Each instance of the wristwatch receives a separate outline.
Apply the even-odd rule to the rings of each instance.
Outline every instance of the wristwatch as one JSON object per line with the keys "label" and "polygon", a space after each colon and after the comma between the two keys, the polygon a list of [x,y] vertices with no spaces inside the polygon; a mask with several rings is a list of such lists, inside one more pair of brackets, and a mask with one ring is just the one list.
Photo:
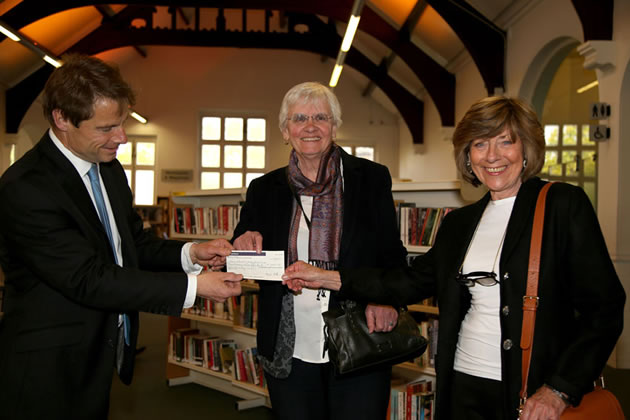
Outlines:
{"label": "wristwatch", "polygon": [[570,399],[570,397],[565,393],[558,390],[547,384],[544,385],[549,389],[557,396],[568,406],[572,406]]}

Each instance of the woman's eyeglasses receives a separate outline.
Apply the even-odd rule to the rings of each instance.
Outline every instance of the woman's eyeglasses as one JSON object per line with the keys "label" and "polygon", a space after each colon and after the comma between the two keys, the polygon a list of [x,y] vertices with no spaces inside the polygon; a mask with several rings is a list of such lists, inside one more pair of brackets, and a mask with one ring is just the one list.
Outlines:
{"label": "woman's eyeglasses", "polygon": [[456,276],[456,281],[461,285],[469,287],[473,287],[477,284],[487,287],[497,285],[499,281],[495,272],[476,271],[467,274],[459,273]]}
{"label": "woman's eyeglasses", "polygon": [[305,124],[310,120],[315,124],[321,124],[326,122],[333,117],[323,113],[319,113],[311,116],[299,113],[297,113],[292,115],[289,119],[291,121],[295,124],[301,125]]}

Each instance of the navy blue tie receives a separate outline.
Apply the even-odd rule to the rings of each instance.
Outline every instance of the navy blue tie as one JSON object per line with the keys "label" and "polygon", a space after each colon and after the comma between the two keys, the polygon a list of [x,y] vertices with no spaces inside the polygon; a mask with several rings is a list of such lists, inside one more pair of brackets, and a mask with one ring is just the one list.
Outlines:
{"label": "navy blue tie", "polygon": [[[116,263],[118,264],[117,254],[113,239],[112,231],[101,188],[97,164],[93,164],[88,172],[88,173],[95,201],[100,219],[107,234],[114,256]],[[124,337],[126,345],[130,345],[129,331],[130,327],[129,322],[130,324],[129,318],[126,314],[122,314],[124,331]]]}

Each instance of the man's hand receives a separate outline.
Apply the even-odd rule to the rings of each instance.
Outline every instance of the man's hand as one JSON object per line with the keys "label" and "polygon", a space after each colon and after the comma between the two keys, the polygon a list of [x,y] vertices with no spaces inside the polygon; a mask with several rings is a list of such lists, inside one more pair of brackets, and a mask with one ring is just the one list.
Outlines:
{"label": "man's hand", "polygon": [[327,271],[301,261],[298,261],[286,268],[285,273],[282,277],[283,281],[292,291],[298,292],[305,288],[317,289],[322,288],[338,291],[341,287],[341,282],[339,272],[335,271]]}
{"label": "man's hand", "polygon": [[558,420],[563,411],[567,408],[567,404],[548,387],[547,386],[543,386],[538,389],[534,395],[527,399],[520,418],[522,420]]}
{"label": "man's hand", "polygon": [[218,239],[201,243],[194,243],[190,249],[190,257],[192,262],[196,264],[201,265],[215,271],[221,270],[225,265],[225,257],[229,255],[233,249],[231,244],[226,239]]}
{"label": "man's hand", "polygon": [[398,313],[393,307],[389,306],[373,304],[368,304],[365,310],[365,314],[369,333],[375,332],[388,332],[393,330],[397,323]]}
{"label": "man's hand", "polygon": [[208,298],[216,302],[223,302],[228,298],[232,296],[236,296],[241,294],[241,285],[242,275],[233,273],[217,272],[205,271],[197,276],[197,295],[206,298]]}
{"label": "man's hand", "polygon": [[247,231],[234,240],[234,249],[241,250],[254,250],[258,253],[261,253],[263,248],[263,239],[262,235],[258,232],[254,231]]}

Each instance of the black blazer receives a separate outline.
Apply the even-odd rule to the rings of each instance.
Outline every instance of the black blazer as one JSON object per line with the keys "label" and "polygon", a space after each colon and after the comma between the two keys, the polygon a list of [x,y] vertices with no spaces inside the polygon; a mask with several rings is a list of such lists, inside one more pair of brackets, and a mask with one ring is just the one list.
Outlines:
{"label": "black blazer", "polygon": [[[392,267],[406,265],[406,251],[401,242],[397,231],[395,210],[391,190],[391,178],[388,170],[385,166],[349,155],[342,150],[344,188],[343,203],[343,225],[339,263],[341,267]],[[295,200],[288,185],[285,167],[273,171],[253,181],[248,188],[246,202],[241,211],[239,223],[236,228],[233,239],[248,231],[259,231],[263,237],[263,249],[268,250],[284,250],[286,256],[289,232]],[[258,314],[257,343],[259,353],[267,358],[272,359],[279,325],[282,296],[289,290],[277,282],[261,282]],[[332,293],[330,305],[336,305],[336,294]]]}
{"label": "black blazer", "polygon": [[[622,330],[625,295],[610,258],[592,205],[582,189],[559,182],[551,187],[547,199],[541,256],[539,286],[539,302],[528,384],[528,395],[532,396],[544,382],[568,394],[576,405],[601,372]],[[450,395],[455,349],[461,323],[470,305],[470,294],[467,288],[456,283],[455,278],[477,225],[490,198],[487,193],[480,201],[449,213],[444,219],[432,248],[428,253],[415,259],[409,269],[395,271],[341,270],[342,286],[339,296],[381,300],[385,303],[396,304],[412,303],[431,295],[437,296],[440,313],[436,368],[437,374],[436,415],[442,419],[450,418]],[[522,301],[526,286],[529,250],[535,205],[538,193],[545,183],[536,177],[521,185],[509,221],[500,261],[500,279],[502,366],[502,380],[504,391],[504,410],[506,418],[515,418],[521,384],[521,358],[520,339],[522,324]]]}
{"label": "black blazer", "polygon": [[119,312],[129,313],[132,323],[131,345],[125,349],[125,362],[120,377],[125,384],[131,382],[138,325],[138,310],[178,316],[181,312],[187,288],[187,277],[181,268],[181,242],[161,240],[143,232],[141,220],[132,207],[132,198],[123,169],[117,160],[99,165],[121,239],[124,268],[117,266],[107,236],[84,184],[76,170],[46,134],[34,148],[7,170],[0,180],[0,261],[6,277],[5,314],[0,327],[0,418],[102,418],[106,416],[115,355],[114,347]]}

